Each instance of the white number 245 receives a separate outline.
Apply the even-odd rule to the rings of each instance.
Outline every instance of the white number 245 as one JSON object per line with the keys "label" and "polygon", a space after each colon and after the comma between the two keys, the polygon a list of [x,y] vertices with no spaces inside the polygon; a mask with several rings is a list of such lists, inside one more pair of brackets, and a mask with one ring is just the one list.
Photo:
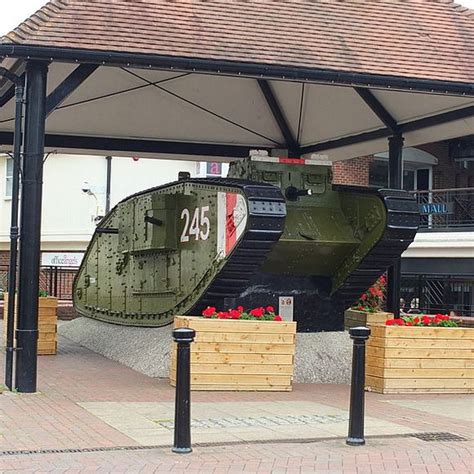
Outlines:
{"label": "white number 245", "polygon": [[185,208],[182,210],[181,219],[185,220],[184,226],[180,240],[182,242],[189,242],[190,238],[194,237],[194,240],[207,240],[210,233],[210,221],[207,214],[209,211],[209,206],[204,206],[195,208],[192,219],[189,209]]}

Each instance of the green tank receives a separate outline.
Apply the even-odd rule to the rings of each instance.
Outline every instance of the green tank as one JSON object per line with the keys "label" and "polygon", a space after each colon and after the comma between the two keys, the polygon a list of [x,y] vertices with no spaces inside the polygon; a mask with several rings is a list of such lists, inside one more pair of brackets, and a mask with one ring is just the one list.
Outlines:
{"label": "green tank", "polygon": [[[278,295],[301,291],[313,299],[315,309],[319,300],[332,301],[333,312],[349,305],[379,277],[412,242],[417,229],[419,216],[415,200],[407,192],[333,185],[331,163],[314,160],[254,156],[231,164],[228,178],[184,178],[175,182],[140,192],[123,200],[106,215],[96,228],[74,283],[73,294],[75,309],[79,314],[111,323],[136,326],[161,326],[171,323],[175,314],[198,314],[208,305],[223,308],[235,304],[271,304]],[[312,322],[305,321],[305,330],[312,330]],[[319,311],[313,309],[315,328]]]}

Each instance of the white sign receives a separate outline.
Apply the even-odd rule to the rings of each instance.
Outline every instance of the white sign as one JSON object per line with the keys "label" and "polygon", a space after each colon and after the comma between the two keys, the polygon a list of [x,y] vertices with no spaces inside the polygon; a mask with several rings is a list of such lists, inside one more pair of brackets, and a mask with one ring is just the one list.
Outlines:
{"label": "white sign", "polygon": [[279,313],[283,320],[286,321],[293,321],[294,303],[293,297],[291,296],[286,296],[284,297],[279,297]]}
{"label": "white sign", "polygon": [[83,258],[84,253],[80,252],[71,253],[67,252],[43,252],[41,256],[41,266],[67,267],[79,267]]}

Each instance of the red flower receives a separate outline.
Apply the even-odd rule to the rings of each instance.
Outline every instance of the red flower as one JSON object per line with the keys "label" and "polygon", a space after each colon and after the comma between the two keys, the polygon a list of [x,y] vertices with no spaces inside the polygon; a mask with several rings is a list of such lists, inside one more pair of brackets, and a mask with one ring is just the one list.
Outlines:
{"label": "red flower", "polygon": [[232,309],[228,312],[230,319],[240,319],[241,317],[241,312],[237,310]]}
{"label": "red flower", "polygon": [[230,309],[227,311],[217,311],[215,307],[207,307],[201,314],[206,318],[212,318],[236,320],[243,320],[241,319],[250,320],[275,321],[282,321],[281,315],[275,315],[275,310],[273,306],[260,307],[254,308],[250,311],[246,310],[241,306],[239,306],[235,309]]}
{"label": "red flower", "polygon": [[390,319],[386,320],[386,325],[389,326],[404,326],[406,325],[404,320],[400,318],[401,319]]}
{"label": "red flower", "polygon": [[434,316],[423,315],[419,317],[417,316],[406,315],[399,319],[392,319],[386,321],[386,325],[390,326],[394,325],[403,326],[408,326],[443,327],[455,327],[458,325],[453,321],[451,321],[448,315],[438,314]]}
{"label": "red flower", "polygon": [[260,318],[264,315],[265,311],[266,310],[262,307],[258,308],[255,308],[250,311],[250,314],[258,318]]}
{"label": "red flower", "polygon": [[386,281],[385,277],[381,276],[367,291],[362,294],[354,307],[355,308],[362,311],[374,312],[382,310],[385,298],[385,294],[384,294],[386,287]]}
{"label": "red flower", "polygon": [[206,317],[210,317],[214,315],[216,312],[216,308],[214,307],[209,307],[209,306],[204,310],[202,311],[202,315]]}

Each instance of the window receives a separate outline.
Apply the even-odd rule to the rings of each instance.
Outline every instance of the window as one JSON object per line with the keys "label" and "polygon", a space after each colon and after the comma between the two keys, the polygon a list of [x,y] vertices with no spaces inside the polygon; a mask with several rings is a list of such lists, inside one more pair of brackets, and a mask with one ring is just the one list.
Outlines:
{"label": "window", "polygon": [[369,168],[369,183],[371,186],[375,186],[383,188],[388,187],[388,162],[379,160],[375,160],[370,163]]}
{"label": "window", "polygon": [[[417,190],[425,190],[429,189],[431,172],[431,166],[427,165],[419,165],[412,163],[404,163],[403,176],[403,189],[408,191]],[[369,164],[369,185],[372,186],[384,188],[388,187],[389,173],[388,161],[384,159],[376,159]]]}
{"label": "window", "polygon": [[417,189],[415,182],[416,180],[416,171],[412,169],[404,169],[403,172],[403,189],[410,191]]}
{"label": "window", "polygon": [[11,198],[12,196],[13,173],[13,159],[11,158],[6,158],[6,162],[5,183],[5,198]]}

